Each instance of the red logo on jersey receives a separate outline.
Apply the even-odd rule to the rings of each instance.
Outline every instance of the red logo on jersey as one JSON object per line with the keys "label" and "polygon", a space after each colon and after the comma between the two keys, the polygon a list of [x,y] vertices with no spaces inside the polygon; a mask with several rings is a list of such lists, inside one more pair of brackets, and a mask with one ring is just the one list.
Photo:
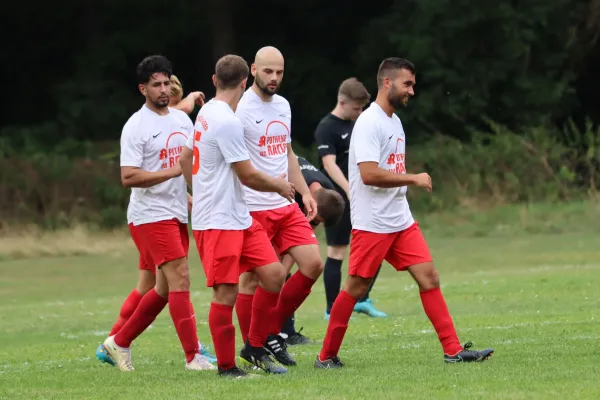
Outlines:
{"label": "red logo on jersey", "polygon": [[403,139],[398,138],[396,142],[396,146],[395,151],[388,156],[387,163],[389,166],[388,171],[393,173],[398,174],[406,173],[405,164],[405,152],[398,152],[398,147],[400,142],[404,143]]}
{"label": "red logo on jersey", "polygon": [[165,144],[165,148],[160,151],[159,158],[162,162],[161,165],[161,169],[165,169],[175,167],[183,150],[183,146],[176,144],[170,144],[171,139],[175,136],[181,135],[184,141],[187,141],[187,137],[184,133],[180,132],[172,132],[168,137]]}
{"label": "red logo on jersey", "polygon": [[262,148],[258,154],[262,157],[275,156],[287,154],[287,139],[289,135],[289,129],[285,123],[276,120],[269,123],[266,128],[265,135],[261,136],[258,143],[258,147]]}
{"label": "red logo on jersey", "polygon": [[204,131],[207,131],[208,129],[208,124],[206,120],[205,120],[203,116],[199,115],[197,117],[197,123],[198,121],[201,125]]}

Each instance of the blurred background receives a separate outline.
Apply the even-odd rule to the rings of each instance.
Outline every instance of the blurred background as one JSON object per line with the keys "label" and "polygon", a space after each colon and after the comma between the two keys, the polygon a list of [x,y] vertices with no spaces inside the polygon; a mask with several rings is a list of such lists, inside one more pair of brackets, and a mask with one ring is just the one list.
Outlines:
{"label": "blurred background", "polygon": [[82,223],[101,228],[123,226],[129,192],[119,184],[118,142],[123,124],[144,102],[136,87],[135,66],[145,55],[163,54],[173,62],[175,74],[180,78],[185,94],[201,89],[209,99],[215,93],[210,79],[217,59],[228,52],[242,55],[250,64],[257,49],[268,44],[280,48],[287,61],[281,93],[290,101],[293,112],[293,136],[296,152],[315,162],[314,130],[319,120],[335,107],[337,89],[342,80],[356,75],[376,97],[375,73],[382,58],[399,55],[415,63],[417,70],[416,96],[401,114],[409,140],[407,168],[414,172],[425,170],[433,176],[434,194],[421,196],[418,190],[410,191],[414,210],[435,213],[466,205],[487,208],[499,205],[582,200],[594,196],[600,181],[597,171],[600,160],[599,108],[600,30],[600,0],[532,0],[510,1],[441,0],[367,1],[306,0],[300,1],[180,0],[169,3],[153,0],[64,0],[57,3],[11,3],[4,6],[2,63],[4,95],[0,131],[0,218],[4,232],[26,223],[53,229]]}

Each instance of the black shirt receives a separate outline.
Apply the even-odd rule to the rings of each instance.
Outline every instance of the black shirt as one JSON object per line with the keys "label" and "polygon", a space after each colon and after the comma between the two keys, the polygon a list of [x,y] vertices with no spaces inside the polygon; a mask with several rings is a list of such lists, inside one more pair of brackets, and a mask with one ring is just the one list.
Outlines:
{"label": "black shirt", "polygon": [[[334,186],[330,179],[326,177],[323,173],[305,159],[301,157],[297,156],[301,172],[309,188],[312,183],[319,182],[323,188],[330,189],[334,189]],[[302,196],[296,193],[295,200],[298,204],[301,210],[304,211],[304,205],[302,201]]]}
{"label": "black shirt", "polygon": [[315,131],[315,137],[318,151],[320,168],[326,176],[330,178],[324,169],[322,161],[322,157],[329,155],[336,155],[336,163],[348,180],[348,161],[350,140],[354,123],[354,121],[348,120],[343,120],[330,113],[321,120]]}

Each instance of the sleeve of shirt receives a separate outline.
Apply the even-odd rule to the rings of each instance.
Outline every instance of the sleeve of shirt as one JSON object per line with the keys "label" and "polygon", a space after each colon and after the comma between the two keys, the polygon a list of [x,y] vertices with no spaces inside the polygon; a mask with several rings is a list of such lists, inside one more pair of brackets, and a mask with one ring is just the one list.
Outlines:
{"label": "sleeve of shirt", "polygon": [[188,137],[186,141],[186,147],[191,150],[193,150],[194,138],[194,133],[192,130],[192,132]]}
{"label": "sleeve of shirt", "polygon": [[292,142],[291,135],[291,127],[292,117],[291,108],[288,102],[287,105],[287,112],[289,116],[290,121],[289,132],[287,139],[287,142],[288,144]]}
{"label": "sleeve of shirt", "polygon": [[221,151],[226,162],[231,163],[247,160],[249,160],[249,154],[244,142],[244,129],[241,121],[237,118],[230,118],[219,130],[218,135],[215,135],[219,148]]}
{"label": "sleeve of shirt", "polygon": [[381,155],[381,136],[376,124],[371,121],[367,118],[359,118],[355,124],[352,134],[353,145],[357,163],[368,162],[375,162],[379,163]]}
{"label": "sleeve of shirt", "polygon": [[120,143],[121,147],[120,160],[120,167],[134,167],[141,168],[143,162],[144,144],[142,136],[137,131],[138,123],[133,120],[129,120],[123,128]]}
{"label": "sleeve of shirt", "polygon": [[329,123],[325,122],[321,122],[317,127],[315,132],[315,136],[317,147],[319,157],[321,158],[327,155],[335,155],[337,154],[334,134],[331,128]]}

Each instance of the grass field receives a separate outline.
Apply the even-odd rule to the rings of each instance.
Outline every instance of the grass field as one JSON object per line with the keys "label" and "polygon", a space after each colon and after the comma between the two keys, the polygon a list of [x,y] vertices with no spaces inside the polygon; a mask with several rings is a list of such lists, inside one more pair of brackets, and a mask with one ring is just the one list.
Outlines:
{"label": "grass field", "polygon": [[[267,376],[241,381],[222,380],[212,372],[193,373],[184,371],[182,353],[168,313],[164,311],[150,328],[132,346],[135,373],[126,374],[97,362],[93,353],[112,325],[125,295],[131,290],[136,278],[136,254],[126,240],[105,255],[95,249],[92,253],[65,257],[59,250],[54,256],[38,257],[3,257],[0,266],[0,399],[181,399],[226,398],[269,399],[410,399],[472,398],[477,399],[599,399],[598,368],[600,329],[600,240],[596,221],[583,211],[579,214],[579,225],[563,226],[560,234],[530,233],[532,229],[495,229],[493,234],[481,236],[481,229],[469,229],[446,236],[443,229],[426,229],[427,238],[441,274],[443,289],[462,342],[472,340],[477,348],[493,346],[497,353],[485,364],[444,365],[438,340],[422,309],[416,287],[408,275],[385,267],[373,292],[377,307],[390,315],[384,320],[355,315],[340,354],[347,367],[338,371],[315,370],[312,365],[320,344],[289,348],[300,364],[286,376]],[[303,332],[320,343],[325,333],[322,280],[297,315],[297,328],[304,327]],[[200,339],[211,343],[206,319],[211,293],[206,289],[197,255],[191,251],[192,288]],[[539,226],[529,217],[527,226]],[[516,212],[516,220],[522,220],[522,212]],[[539,225],[550,223],[544,216]]]}

